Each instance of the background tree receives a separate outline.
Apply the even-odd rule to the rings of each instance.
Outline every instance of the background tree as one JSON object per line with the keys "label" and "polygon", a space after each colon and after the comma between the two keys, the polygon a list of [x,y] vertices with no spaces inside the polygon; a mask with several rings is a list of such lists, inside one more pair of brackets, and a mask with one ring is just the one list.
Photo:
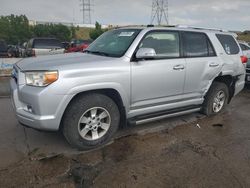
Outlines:
{"label": "background tree", "polygon": [[95,29],[91,30],[89,34],[90,38],[94,40],[96,39],[107,30],[103,29],[102,28],[101,23],[100,25],[97,21],[95,24]]}
{"label": "background tree", "polygon": [[4,39],[6,41],[10,44],[17,44],[26,41],[32,34],[32,33],[29,26],[29,22],[26,16],[24,15],[17,16],[13,15],[9,15],[11,16],[1,16],[0,19],[0,39]]}
{"label": "background tree", "polygon": [[51,37],[59,39],[61,41],[67,41],[71,40],[73,34],[74,35],[75,35],[74,33],[72,34],[72,28],[70,28],[61,24],[46,24],[44,25],[41,24],[33,26],[33,37]]}
{"label": "background tree", "polygon": [[24,15],[17,16],[15,15],[11,15],[7,16],[0,16],[0,39],[6,40],[7,44],[20,44],[28,40],[33,37],[53,37],[58,39],[61,41],[69,41],[73,38],[75,38],[76,32],[75,27],[68,27],[64,25],[60,24],[44,24],[46,25],[41,24],[33,26],[30,26],[29,23],[28,18]]}

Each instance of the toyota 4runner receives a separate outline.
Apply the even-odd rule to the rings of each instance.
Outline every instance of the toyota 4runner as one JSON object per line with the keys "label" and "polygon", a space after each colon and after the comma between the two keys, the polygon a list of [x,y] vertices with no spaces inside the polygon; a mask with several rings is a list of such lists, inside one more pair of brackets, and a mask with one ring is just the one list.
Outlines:
{"label": "toyota 4runner", "polygon": [[33,128],[43,130],[62,131],[66,139],[71,145],[80,149],[90,149],[107,143],[122,124],[131,123],[139,124],[168,117],[200,111],[208,116],[220,113],[236,94],[244,88],[245,80],[245,66],[247,59],[243,54],[235,38],[235,34],[219,30],[183,27],[145,27],[143,28],[124,28],[112,30],[105,33],[96,40],[82,53],[56,55],[25,59],[17,63],[14,67],[11,80],[12,96],[15,112],[20,123]]}

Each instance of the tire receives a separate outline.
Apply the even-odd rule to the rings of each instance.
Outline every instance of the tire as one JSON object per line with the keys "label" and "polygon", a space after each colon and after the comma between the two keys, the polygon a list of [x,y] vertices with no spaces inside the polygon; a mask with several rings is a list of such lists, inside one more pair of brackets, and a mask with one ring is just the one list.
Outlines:
{"label": "tire", "polygon": [[[229,94],[228,86],[225,84],[221,82],[214,82],[211,86],[205,98],[202,109],[202,113],[203,113],[208,116],[216,115],[224,110],[226,105],[228,104]],[[221,100],[225,101],[223,103],[218,101],[218,96],[223,96],[222,93],[224,94],[224,99]],[[217,107],[219,108],[216,108]]]}
{"label": "tire", "polygon": [[63,118],[62,125],[62,130],[65,137],[71,146],[78,148],[80,150],[86,150],[93,149],[102,145],[110,141],[113,136],[116,132],[119,126],[120,122],[120,115],[119,110],[116,104],[112,99],[105,95],[96,93],[88,94],[76,97],[70,104],[65,113]]}

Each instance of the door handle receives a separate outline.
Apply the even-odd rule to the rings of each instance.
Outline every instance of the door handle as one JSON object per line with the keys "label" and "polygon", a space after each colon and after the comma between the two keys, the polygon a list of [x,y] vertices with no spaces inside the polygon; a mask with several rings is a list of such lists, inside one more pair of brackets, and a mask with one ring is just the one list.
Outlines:
{"label": "door handle", "polygon": [[185,68],[184,65],[177,65],[173,67],[173,70],[183,70]]}
{"label": "door handle", "polygon": [[219,63],[217,63],[213,62],[209,64],[209,67],[218,67],[219,65]]}

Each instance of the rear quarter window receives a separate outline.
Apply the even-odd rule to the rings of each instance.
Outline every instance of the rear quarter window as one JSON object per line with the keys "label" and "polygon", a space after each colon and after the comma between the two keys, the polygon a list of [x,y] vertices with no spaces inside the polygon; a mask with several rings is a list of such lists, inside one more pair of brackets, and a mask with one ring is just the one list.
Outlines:
{"label": "rear quarter window", "polygon": [[227,54],[230,55],[238,54],[240,51],[239,47],[236,42],[233,36],[224,34],[216,34],[216,36],[220,42],[224,49]]}

